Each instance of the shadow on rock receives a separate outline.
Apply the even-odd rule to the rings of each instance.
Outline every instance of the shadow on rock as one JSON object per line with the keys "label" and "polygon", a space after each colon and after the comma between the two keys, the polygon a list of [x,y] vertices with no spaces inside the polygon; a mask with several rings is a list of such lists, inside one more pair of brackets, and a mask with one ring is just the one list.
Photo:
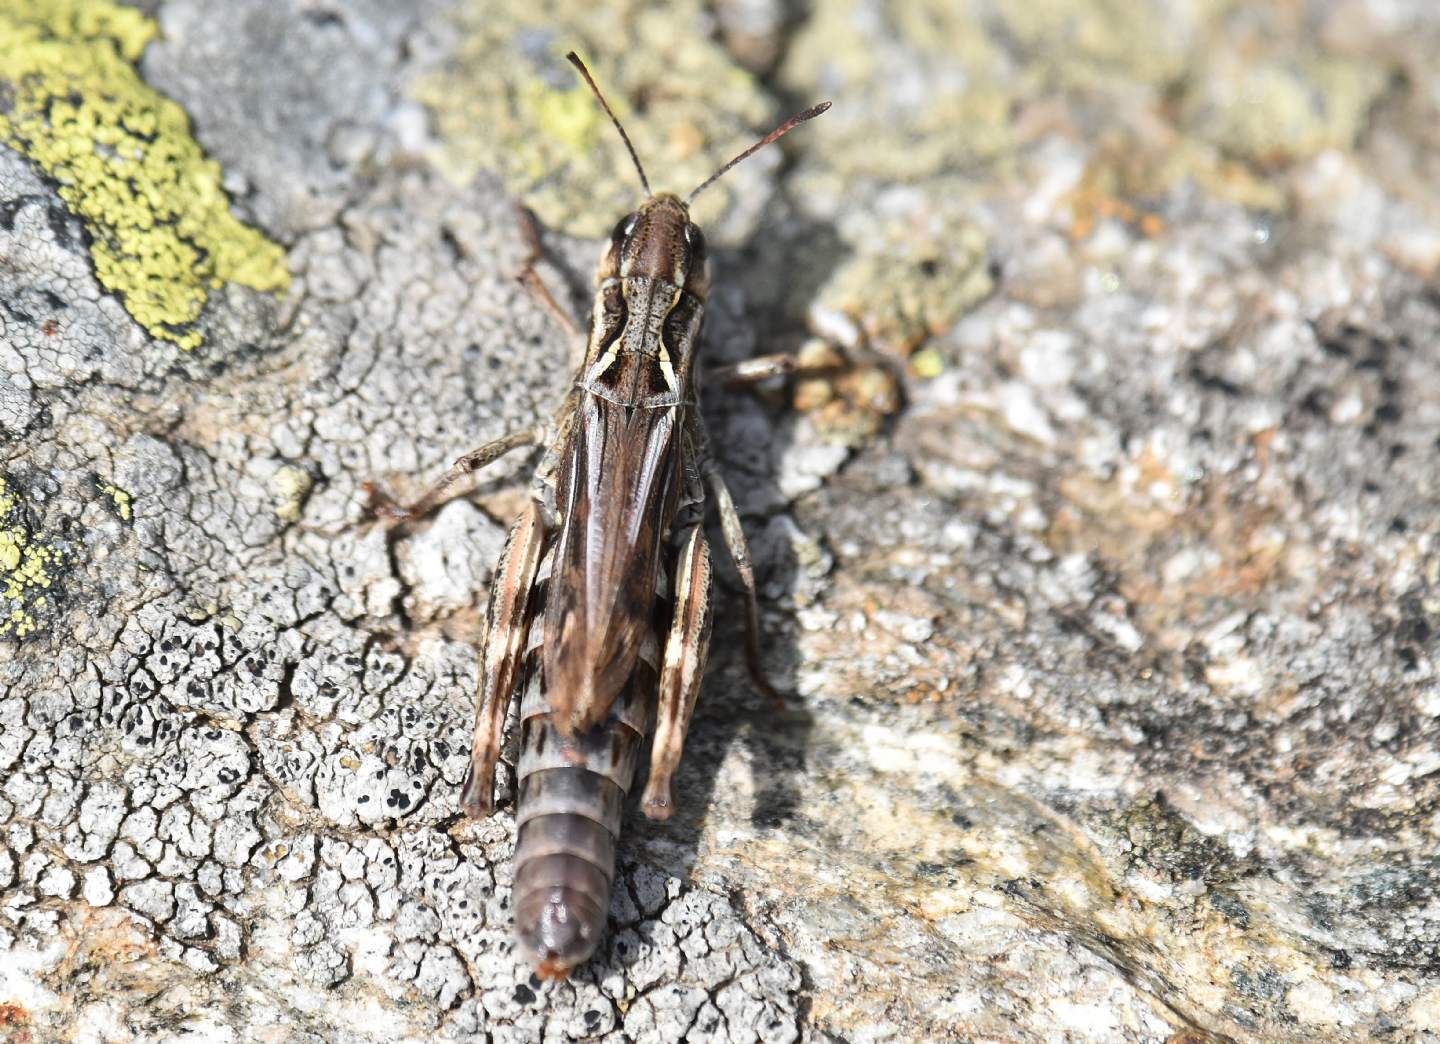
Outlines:
{"label": "shadow on rock", "polygon": [[[711,509],[708,528],[717,578],[707,680],[699,697],[677,783],[677,813],[667,824],[651,824],[631,816],[634,844],[621,846],[634,854],[642,849],[667,872],[684,878],[696,864],[707,820],[735,834],[742,850],[747,836],[784,829],[798,814],[814,718],[796,691],[797,627],[789,602],[804,569],[795,547],[802,535],[788,512],[796,493],[782,488],[782,465],[791,449],[798,416],[789,409],[787,389],[774,382],[756,387],[706,386],[702,406],[714,456],[738,506],[755,566],[761,613],[760,654],[766,677],[785,699],[778,707],[753,683],[745,667],[745,597]],[[762,221],[751,244],[718,256],[703,356],[711,367],[758,355],[795,351],[805,336],[803,305],[845,255],[831,227],[781,216]],[[738,801],[717,792],[725,760],[737,741],[746,745],[750,769],[750,801]]]}

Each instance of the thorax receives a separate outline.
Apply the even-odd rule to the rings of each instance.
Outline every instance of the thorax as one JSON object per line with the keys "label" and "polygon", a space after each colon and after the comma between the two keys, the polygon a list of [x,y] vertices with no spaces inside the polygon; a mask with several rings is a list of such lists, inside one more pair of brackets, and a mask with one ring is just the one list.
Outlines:
{"label": "thorax", "polygon": [[606,278],[597,290],[587,353],[576,382],[583,391],[627,408],[664,408],[694,401],[691,378],[703,317],[703,301],[669,280],[645,276],[616,277]]}

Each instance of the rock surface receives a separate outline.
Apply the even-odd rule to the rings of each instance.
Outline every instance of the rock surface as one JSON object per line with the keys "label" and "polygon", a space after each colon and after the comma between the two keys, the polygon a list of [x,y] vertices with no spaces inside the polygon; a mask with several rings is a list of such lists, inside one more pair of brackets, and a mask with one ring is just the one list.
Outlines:
{"label": "rock surface", "polygon": [[[596,5],[364,0],[144,3],[0,0],[0,1028],[14,1040],[561,1041],[1440,1041],[1440,516],[1434,462],[1440,443],[1440,12],[1428,3],[1363,0],[1285,4],[839,0],[803,16],[767,0]],[[661,187],[683,190],[797,103],[830,96],[836,108],[696,205],[719,254],[706,350],[720,361],[789,348],[850,360],[847,373],[780,391],[706,393],[706,411],[762,574],[768,669],[795,695],[781,717],[745,681],[734,593],[723,593],[711,667],[668,824],[629,818],[608,942],[570,983],[542,984],[517,962],[508,934],[510,814],[472,823],[458,815],[485,594],[504,526],[524,495],[529,462],[509,459],[428,521],[387,537],[363,512],[361,482],[414,493],[460,452],[546,414],[563,390],[574,345],[513,279],[525,252],[512,207],[525,197],[551,226],[545,275],[563,301],[583,307],[595,240],[637,195],[622,152],[562,60],[572,45],[591,58]]]}

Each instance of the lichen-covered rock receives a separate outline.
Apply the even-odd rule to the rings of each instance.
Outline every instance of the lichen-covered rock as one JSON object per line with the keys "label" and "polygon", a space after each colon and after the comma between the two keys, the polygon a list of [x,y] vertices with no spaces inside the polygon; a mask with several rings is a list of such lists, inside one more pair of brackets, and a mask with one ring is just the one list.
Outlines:
{"label": "lichen-covered rock", "polygon": [[[1440,443],[1440,211],[1438,16],[1425,5],[1314,2],[1292,11],[1170,3],[831,3],[797,16],[783,3],[548,5],[542,18],[481,0],[106,4],[0,3],[0,587],[0,1021],[33,1039],[217,1039],[512,1041],[1440,1041],[1440,790],[1436,448]],[[487,584],[529,462],[507,459],[431,519],[388,533],[364,513],[363,482],[412,495],[463,451],[547,414],[563,389],[575,346],[513,278],[525,255],[511,191],[555,224],[543,271],[562,301],[582,306],[593,242],[639,194],[620,146],[562,60],[569,47],[584,50],[660,183],[683,191],[797,100],[831,97],[836,108],[777,150],[736,170],[699,215],[720,230],[707,351],[721,361],[790,347],[838,372],[807,373],[790,396],[707,388],[705,413],[752,539],[764,610],[766,667],[792,696],[778,712],[746,682],[733,597],[723,590],[710,672],[677,786],[681,811],[667,824],[628,821],[606,943],[569,983],[543,984],[519,960],[508,927],[513,818],[459,816]]]}

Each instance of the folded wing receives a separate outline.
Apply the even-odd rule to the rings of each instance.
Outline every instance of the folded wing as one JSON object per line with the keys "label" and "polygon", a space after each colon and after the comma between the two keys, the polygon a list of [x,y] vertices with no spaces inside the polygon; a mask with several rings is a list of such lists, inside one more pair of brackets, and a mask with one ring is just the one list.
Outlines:
{"label": "folded wing", "polygon": [[557,504],[563,516],[545,618],[544,663],[546,690],[554,719],[561,728],[580,732],[601,722],[633,670],[643,638],[654,626],[654,607],[661,543],[675,509],[679,461],[676,407],[633,408],[587,394],[557,486]]}

